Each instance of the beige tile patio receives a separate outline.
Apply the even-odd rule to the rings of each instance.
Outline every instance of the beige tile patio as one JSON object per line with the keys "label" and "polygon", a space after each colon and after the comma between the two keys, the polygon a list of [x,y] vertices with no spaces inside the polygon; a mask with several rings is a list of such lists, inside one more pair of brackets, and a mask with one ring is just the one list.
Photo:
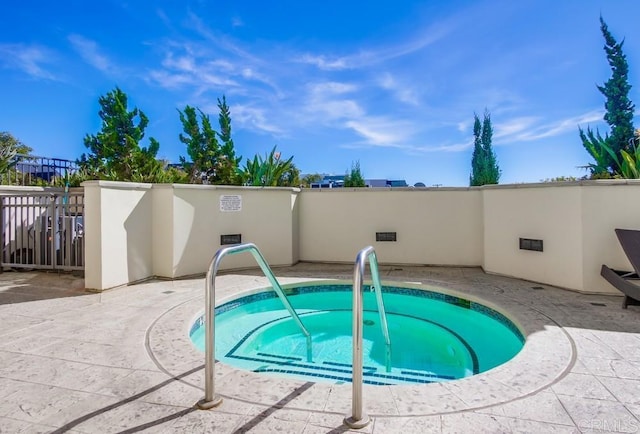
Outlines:
{"label": "beige tile patio", "polygon": [[[149,282],[99,294],[86,294],[75,289],[76,281],[57,281],[51,289],[37,290],[46,278],[6,273],[0,276],[0,341],[0,432],[51,432],[59,428],[80,433],[133,431],[161,433],[196,432],[351,432],[341,423],[351,408],[351,386],[308,382],[258,375],[218,363],[216,367],[216,391],[224,396],[222,405],[209,411],[195,410],[194,403],[204,395],[203,354],[194,349],[187,335],[191,322],[203,308],[203,279]],[[479,297],[509,312],[530,333],[525,350],[509,363],[478,376],[441,384],[383,387],[365,386],[365,412],[374,416],[371,425],[357,432],[375,433],[474,432],[571,432],[604,430],[626,432],[640,429],[639,375],[640,308],[619,309],[619,297],[585,296],[543,285],[544,290],[532,290],[533,283],[484,274],[479,268],[392,267],[383,268],[384,279],[395,282],[418,281]],[[279,267],[275,272],[286,283],[328,278],[351,279],[352,267],[338,264],[300,264],[293,267]],[[268,284],[255,270],[222,274],[218,282],[218,300],[228,299],[237,293]],[[605,303],[605,307],[592,307],[591,302]]]}
{"label": "beige tile patio", "polygon": [[574,397],[564,396],[560,395],[559,397],[565,408],[576,424],[581,429],[600,430],[611,431],[618,428],[618,432],[637,432],[637,420],[632,413],[627,410],[624,405],[618,402]]}
{"label": "beige tile patio", "polygon": [[597,377],[589,374],[577,374],[571,373],[552,386],[553,391],[557,394],[578,397],[605,400],[615,400],[615,398],[600,382]]}

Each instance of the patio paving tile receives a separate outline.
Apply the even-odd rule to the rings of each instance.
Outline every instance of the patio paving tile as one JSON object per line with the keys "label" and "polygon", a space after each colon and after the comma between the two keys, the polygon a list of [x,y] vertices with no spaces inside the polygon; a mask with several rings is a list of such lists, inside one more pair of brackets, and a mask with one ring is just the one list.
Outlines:
{"label": "patio paving tile", "polygon": [[595,376],[588,374],[579,374],[571,373],[551,387],[557,395],[565,395],[583,398],[588,398],[606,400],[615,400],[615,398],[598,380]]}
{"label": "patio paving tile", "polygon": [[454,414],[442,415],[442,433],[467,433],[471,432],[476,433],[555,433],[578,434],[579,432],[575,427],[571,426],[553,424],[515,418],[504,417],[473,412],[455,413]]}
{"label": "patio paving tile", "polygon": [[560,401],[553,392],[545,391],[529,397],[516,400],[502,405],[479,410],[476,412],[521,419],[554,424],[559,425],[566,425],[573,426],[574,424],[571,418]]}
{"label": "patio paving tile", "polygon": [[637,375],[635,379],[627,379],[608,377],[600,377],[599,380],[620,402],[631,404],[640,404],[640,376]]}
{"label": "patio paving tile", "polygon": [[[308,382],[260,375],[216,363],[216,392],[225,398],[219,408],[203,411],[193,405],[204,396],[204,355],[194,348],[187,335],[193,320],[203,309],[203,279],[153,281],[96,294],[83,292],[77,277],[44,273],[2,273],[0,281],[0,433],[34,432],[107,433],[124,431],[162,433],[205,432],[226,433],[243,432],[362,433],[487,432],[638,432],[640,423],[640,307],[620,308],[621,297],[578,294],[544,285],[484,273],[478,268],[381,266],[384,282],[418,282],[487,301],[512,315],[528,334],[527,346],[512,361],[479,375],[448,383],[383,387],[364,385],[364,410],[373,420],[363,430],[349,430],[342,421],[351,410],[351,385]],[[329,279],[351,280],[353,270],[349,264],[302,264],[274,269],[282,283]],[[267,280],[254,270],[223,273],[216,282],[219,302],[243,292],[267,286]]]}
{"label": "patio paving tile", "polygon": [[637,432],[639,427],[638,421],[633,414],[626,409],[624,405],[618,402],[565,396],[559,395],[559,399],[578,427],[582,429],[624,432]]}

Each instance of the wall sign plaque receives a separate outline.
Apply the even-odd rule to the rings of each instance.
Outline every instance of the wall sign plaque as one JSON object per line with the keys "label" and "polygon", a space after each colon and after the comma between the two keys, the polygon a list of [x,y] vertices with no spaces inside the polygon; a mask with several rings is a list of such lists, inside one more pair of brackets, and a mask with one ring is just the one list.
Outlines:
{"label": "wall sign plaque", "polygon": [[242,209],[242,195],[221,195],[219,200],[220,212],[240,212]]}

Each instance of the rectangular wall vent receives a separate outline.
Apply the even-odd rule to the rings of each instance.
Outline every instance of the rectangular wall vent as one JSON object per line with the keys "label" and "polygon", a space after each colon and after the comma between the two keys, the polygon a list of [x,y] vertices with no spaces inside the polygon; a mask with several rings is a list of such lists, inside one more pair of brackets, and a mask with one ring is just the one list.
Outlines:
{"label": "rectangular wall vent", "polygon": [[397,233],[395,232],[376,232],[376,241],[379,242],[396,242],[397,240]]}
{"label": "rectangular wall vent", "polygon": [[241,234],[228,234],[224,235],[220,235],[220,245],[239,244],[242,242],[241,239]]}
{"label": "rectangular wall vent", "polygon": [[526,250],[543,252],[543,240],[534,239],[520,238],[519,239],[519,246],[521,250]]}

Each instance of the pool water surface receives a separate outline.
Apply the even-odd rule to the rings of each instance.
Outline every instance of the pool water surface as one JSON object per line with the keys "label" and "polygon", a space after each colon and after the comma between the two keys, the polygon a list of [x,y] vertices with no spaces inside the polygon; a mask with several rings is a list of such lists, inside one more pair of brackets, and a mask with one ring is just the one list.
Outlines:
{"label": "pool water surface", "polygon": [[[363,359],[365,384],[389,384],[430,383],[467,377],[493,368],[513,358],[523,346],[524,338],[519,328],[503,314],[485,305],[459,297],[428,290],[383,285],[383,295],[391,343],[390,360],[382,332],[374,292],[364,291]],[[269,289],[224,303],[216,308],[215,355],[219,361],[244,369],[264,374],[338,383],[351,381],[352,342],[352,286],[345,284],[308,284],[285,288],[286,295],[312,337],[311,361],[308,360],[306,339],[273,290]],[[197,348],[204,351],[204,325],[201,317],[191,328],[190,337]]]}

